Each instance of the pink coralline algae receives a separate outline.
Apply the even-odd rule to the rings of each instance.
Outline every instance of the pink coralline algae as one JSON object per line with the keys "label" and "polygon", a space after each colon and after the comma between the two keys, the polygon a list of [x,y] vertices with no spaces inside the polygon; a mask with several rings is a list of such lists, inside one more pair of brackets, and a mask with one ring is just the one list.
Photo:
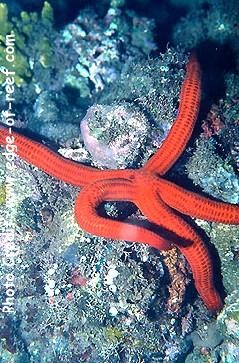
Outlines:
{"label": "pink coralline algae", "polygon": [[223,129],[225,125],[221,118],[219,113],[219,109],[217,105],[213,104],[205,120],[203,121],[202,126],[203,131],[202,136],[207,139],[214,135],[218,135],[222,128]]}
{"label": "pink coralline algae", "polygon": [[76,270],[72,271],[72,276],[71,274],[70,282],[73,286],[77,286],[81,287],[86,285],[88,281],[88,279],[82,275],[79,269],[74,269]]}
{"label": "pink coralline algae", "polygon": [[131,166],[134,162],[138,161],[138,156],[143,149],[148,135],[150,134],[150,125],[146,117],[136,108],[126,103],[121,103],[123,104],[110,106],[108,105],[94,105],[89,108],[85,116],[81,122],[81,131],[85,146],[91,155],[94,161],[98,166],[115,169],[118,168],[125,168]]}

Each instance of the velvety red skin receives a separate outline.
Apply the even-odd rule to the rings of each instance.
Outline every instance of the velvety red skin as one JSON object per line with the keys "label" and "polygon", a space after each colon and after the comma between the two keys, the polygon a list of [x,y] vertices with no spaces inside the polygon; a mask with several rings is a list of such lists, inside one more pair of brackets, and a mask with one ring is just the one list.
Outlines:
{"label": "velvety red skin", "polygon": [[[230,224],[239,224],[239,206],[221,202],[216,202],[180,187],[161,177],[168,171],[183,152],[192,133],[197,118],[200,101],[201,87],[201,75],[200,66],[194,54],[189,59],[185,79],[183,83],[180,95],[180,104],[178,114],[168,135],[155,155],[141,168],[137,170],[101,170],[69,160],[52,151],[44,145],[19,134],[2,126],[0,126],[0,145],[5,146],[7,137],[13,136],[18,156],[52,176],[65,182],[82,188],[76,200],[75,209],[75,217],[81,228],[95,235],[113,239],[117,239],[144,243],[161,250],[166,250],[176,246],[183,254],[191,266],[196,288],[208,309],[214,312],[220,310],[223,306],[221,298],[214,285],[213,276],[213,264],[206,245],[194,229],[183,218],[182,214],[211,221]],[[174,234],[174,239],[164,237],[149,229],[139,225],[133,224],[128,221],[123,222],[102,217],[97,214],[97,206],[104,201],[129,201],[135,204],[147,218],[147,219],[165,230],[167,235]]]}

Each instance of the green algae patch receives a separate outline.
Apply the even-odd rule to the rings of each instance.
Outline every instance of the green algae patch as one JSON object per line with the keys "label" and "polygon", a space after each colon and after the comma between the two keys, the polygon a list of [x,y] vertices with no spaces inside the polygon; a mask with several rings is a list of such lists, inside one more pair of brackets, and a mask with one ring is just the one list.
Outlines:
{"label": "green algae patch", "polygon": [[[0,63],[3,68],[8,68],[10,64],[6,59],[7,39],[8,33],[14,35],[14,60],[11,64],[12,66],[14,62],[15,80],[16,87],[21,87],[23,85],[31,82],[34,78],[34,67],[38,62],[43,69],[53,66],[53,52],[51,39],[53,32],[53,10],[51,6],[48,2],[45,2],[42,9],[41,13],[31,12],[22,11],[19,17],[13,17],[9,19],[8,9],[7,4],[0,3]],[[0,85],[5,82],[5,75],[1,73],[0,76]],[[41,34],[40,41],[39,38],[39,34]]]}
{"label": "green algae patch", "polygon": [[47,25],[52,24],[54,20],[53,8],[52,7],[49,3],[45,1],[41,12],[41,16],[42,22],[46,24]]}
{"label": "green algae patch", "polygon": [[0,185],[0,205],[5,204],[6,200],[6,188],[5,183],[1,184]]}
{"label": "green algae patch", "polygon": [[123,333],[119,328],[115,327],[110,327],[106,328],[106,336],[109,341],[114,342],[120,341],[122,340],[124,335],[123,334]]}
{"label": "green algae patch", "polygon": [[8,9],[7,4],[3,3],[0,3],[0,41],[2,42],[7,34],[11,31],[12,27],[12,25],[8,20]]}

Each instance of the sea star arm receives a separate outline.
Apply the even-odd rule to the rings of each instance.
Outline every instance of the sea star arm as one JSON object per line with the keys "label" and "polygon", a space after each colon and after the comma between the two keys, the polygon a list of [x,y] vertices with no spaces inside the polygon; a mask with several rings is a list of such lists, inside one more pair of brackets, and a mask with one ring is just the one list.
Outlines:
{"label": "sea star arm", "polygon": [[124,200],[135,202],[135,194],[134,187],[131,182],[126,180],[115,179],[113,180],[99,180],[83,188],[76,200],[75,209],[75,216],[78,223],[83,229],[94,235],[103,236],[106,238],[130,241],[144,243],[161,250],[166,250],[173,247],[169,242],[152,231],[137,225],[134,225],[127,222],[123,222],[102,217],[97,212],[97,208],[103,201],[119,201]]}
{"label": "sea star arm", "polygon": [[146,199],[140,197],[137,202],[142,211],[149,220],[170,230],[177,234],[182,238],[193,241],[193,243],[184,245],[181,242],[177,244],[178,243],[173,242],[186,258],[191,267],[195,282],[195,286],[198,292],[199,293],[208,309],[212,311],[217,311],[221,309],[223,305],[220,297],[214,285],[212,263],[209,253],[204,243],[200,237],[189,224],[171,210],[160,198],[156,189],[154,189],[152,185],[148,184],[148,188],[144,190],[148,201],[146,204]]}
{"label": "sea star arm", "polygon": [[20,157],[29,163],[39,168],[43,171],[52,176],[65,182],[78,186],[84,185],[89,179],[89,174],[91,175],[98,172],[98,170],[93,168],[88,167],[74,162],[63,157],[55,153],[45,146],[37,142],[15,132],[0,125],[0,145],[5,147],[7,144],[6,140],[10,137],[14,137],[14,143],[17,147],[16,156]]}
{"label": "sea star arm", "polygon": [[185,149],[186,145],[192,134],[197,117],[200,103],[201,85],[201,74],[200,67],[195,55],[192,54],[187,65],[186,76],[181,89],[180,96],[180,100],[178,114],[166,138],[157,152],[149,160],[144,166],[143,169],[163,175],[170,169]]}
{"label": "sea star arm", "polygon": [[54,152],[47,147],[38,142],[19,134],[11,129],[0,125],[0,145],[6,148],[7,138],[12,137],[15,139],[9,143],[14,143],[17,147],[15,154],[23,159],[27,162],[37,167],[51,176],[70,184],[77,186],[83,186],[91,181],[97,180],[100,176],[101,179],[107,179],[113,177],[123,177],[128,174],[129,170],[101,170],[75,162],[65,158],[57,153]]}
{"label": "sea star arm", "polygon": [[168,205],[174,209],[184,214],[209,221],[217,222],[227,224],[239,224],[239,206],[223,202],[214,201],[207,198],[199,195],[196,193],[188,191],[177,185],[171,182],[162,179],[158,179],[157,184],[157,189],[163,201]]}

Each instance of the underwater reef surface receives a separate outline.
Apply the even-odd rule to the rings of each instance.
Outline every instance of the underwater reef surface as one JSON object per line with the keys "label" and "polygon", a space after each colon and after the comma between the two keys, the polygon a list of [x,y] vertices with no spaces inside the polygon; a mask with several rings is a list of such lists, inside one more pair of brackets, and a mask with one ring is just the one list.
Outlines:
{"label": "underwater reef surface", "polygon": [[[139,168],[155,153],[167,135],[177,114],[180,88],[185,76],[185,67],[192,48],[196,48],[203,75],[202,99],[196,129],[185,152],[168,174],[169,179],[186,188],[229,203],[239,204],[239,44],[238,1],[179,1],[134,1],[112,0],[95,2],[81,1],[73,13],[66,1],[36,2],[25,1],[7,1],[0,3],[0,55],[1,71],[8,66],[5,57],[7,47],[6,36],[10,31],[15,33],[15,81],[14,98],[15,126],[19,131],[54,148],[65,157],[103,169]],[[6,249],[5,241],[6,223],[12,226],[17,247],[13,269],[1,262],[0,269],[0,289],[1,307],[6,298],[6,277],[11,271],[14,275],[14,314],[0,312],[0,363],[7,363],[82,363],[107,363],[214,362],[233,363],[239,361],[239,277],[239,227],[194,219],[213,253],[217,281],[225,298],[224,309],[216,316],[210,315],[195,290],[190,268],[185,259],[176,249],[162,252],[141,244],[109,240],[91,235],[80,229],[74,218],[74,204],[77,188],[55,179],[20,159],[15,159],[13,171],[8,169],[6,156],[1,147],[0,162],[0,257],[3,262]],[[112,218],[142,221],[142,216],[130,203],[108,202],[104,204],[104,213]],[[0,93],[1,123],[7,123],[5,75],[0,72]],[[166,39],[164,26],[167,21],[169,26]]]}

